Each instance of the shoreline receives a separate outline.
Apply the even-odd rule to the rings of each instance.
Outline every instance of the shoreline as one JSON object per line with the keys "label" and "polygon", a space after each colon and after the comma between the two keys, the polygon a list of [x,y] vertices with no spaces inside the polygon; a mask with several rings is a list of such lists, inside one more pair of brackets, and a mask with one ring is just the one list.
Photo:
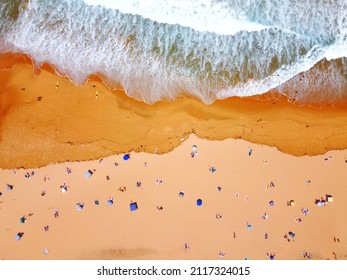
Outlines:
{"label": "shoreline", "polygon": [[[277,260],[347,260],[346,226],[345,219],[347,197],[344,183],[347,179],[347,110],[340,108],[299,107],[283,99],[263,101],[246,98],[232,98],[207,105],[190,98],[181,98],[173,102],[159,102],[151,106],[128,98],[123,91],[110,91],[101,81],[91,80],[83,86],[76,86],[67,79],[54,75],[48,65],[35,75],[31,64],[24,60],[0,75],[0,212],[5,221],[0,229],[0,258],[8,260],[112,260],[219,260],[262,260],[269,259],[268,252],[275,254]],[[318,205],[317,199],[326,203]]]}
{"label": "shoreline", "polygon": [[223,100],[218,100],[211,105],[207,105],[195,99],[183,97],[171,102],[162,101],[149,105],[127,97],[123,90],[109,90],[98,76],[92,75],[85,85],[77,86],[68,79],[54,75],[52,66],[44,64],[41,70],[34,69],[29,57],[11,54],[0,56],[0,69],[11,68],[1,71],[0,96],[0,156],[2,160],[0,168],[41,167],[53,163],[91,160],[131,151],[164,154],[178,147],[191,133],[203,139],[220,140],[232,138],[274,147],[283,152],[296,156],[323,154],[332,150],[347,149],[347,108],[330,107],[300,106],[289,102],[285,97],[271,93],[251,98],[234,97]]}

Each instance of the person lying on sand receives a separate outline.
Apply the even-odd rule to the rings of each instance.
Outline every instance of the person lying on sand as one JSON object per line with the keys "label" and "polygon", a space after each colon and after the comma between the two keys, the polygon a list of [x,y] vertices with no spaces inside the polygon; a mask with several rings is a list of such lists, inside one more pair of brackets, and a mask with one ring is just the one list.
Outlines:
{"label": "person lying on sand", "polygon": [[276,255],[277,254],[273,253],[267,252],[266,254],[269,258],[270,260],[274,260]]}
{"label": "person lying on sand", "polygon": [[107,203],[109,206],[113,205],[114,201],[114,198],[113,197],[109,197],[107,201]]}

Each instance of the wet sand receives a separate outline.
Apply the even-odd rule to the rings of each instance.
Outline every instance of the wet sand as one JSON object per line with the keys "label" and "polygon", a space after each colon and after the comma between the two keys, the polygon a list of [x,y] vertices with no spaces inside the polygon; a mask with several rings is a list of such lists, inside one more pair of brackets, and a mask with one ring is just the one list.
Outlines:
{"label": "wet sand", "polygon": [[322,154],[330,150],[347,149],[347,110],[343,108],[335,108],[299,107],[275,95],[269,100],[257,100],[249,98],[231,98],[208,105],[190,98],[182,98],[172,102],[159,102],[153,105],[148,105],[128,98],[122,89],[111,91],[95,77],[82,86],[77,86],[67,79],[56,76],[49,65],[44,65],[44,70],[34,72],[29,59],[22,56],[7,56],[1,56],[0,69],[11,68],[1,72],[0,106],[2,114],[0,121],[0,154],[2,168],[27,167],[35,167],[44,166],[50,163],[94,159],[130,151],[153,153],[165,153],[172,150],[182,143],[181,139],[192,133],[201,138],[219,140],[230,138],[241,139],[256,143],[277,147],[280,151],[298,156]]}
{"label": "wet sand", "polygon": [[[304,259],[302,252],[310,253],[313,259],[347,259],[347,226],[345,220],[347,193],[345,189],[347,148],[347,111],[343,108],[299,107],[281,99],[261,100],[234,98],[217,102],[209,106],[188,98],[148,105],[129,99],[122,90],[110,91],[95,76],[86,84],[78,87],[66,79],[54,75],[48,65],[34,75],[32,66],[26,58],[9,56],[2,59],[0,79],[0,168],[0,216],[2,221],[0,229],[0,259],[268,259],[267,252],[276,253],[276,259]],[[318,207],[314,201],[328,195],[333,195],[334,202]],[[137,202],[138,210],[130,211],[130,202]],[[197,146],[198,155],[191,157],[193,144]],[[84,203],[83,211],[76,211],[76,203]],[[124,153],[131,151],[130,160],[123,160]],[[106,200],[114,196],[114,204],[110,207]],[[87,169],[94,172],[90,179],[85,176]],[[20,240],[14,239],[18,232],[25,232]],[[60,188],[65,182],[68,187],[64,194]],[[286,206],[289,200],[295,200],[295,206]],[[53,217],[54,209],[59,210],[59,217]],[[202,199],[202,206],[196,206],[197,199]],[[21,217],[26,217],[26,223],[19,222]],[[296,235],[293,239],[288,236],[290,231]],[[306,216],[302,209],[310,210]],[[34,171],[34,176],[24,177]],[[182,190],[185,197],[178,196]],[[8,184],[14,187],[8,191]],[[247,223],[253,227],[249,231]]]}

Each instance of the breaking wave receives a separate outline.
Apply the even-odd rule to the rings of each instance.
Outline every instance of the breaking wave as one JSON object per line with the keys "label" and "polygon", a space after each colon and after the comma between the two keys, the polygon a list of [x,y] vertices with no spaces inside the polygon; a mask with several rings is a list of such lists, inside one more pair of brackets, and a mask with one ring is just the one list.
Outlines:
{"label": "breaking wave", "polygon": [[147,1],[131,0],[126,1],[110,0],[13,0],[0,3],[0,52],[14,52],[28,54],[39,68],[43,63],[51,63],[61,75],[65,75],[78,84],[84,83],[90,74],[98,74],[110,88],[121,85],[130,97],[150,103],[162,100],[173,100],[182,94],[189,94],[207,103],[233,96],[250,96],[276,90],[299,102],[336,102],[347,97],[347,1],[343,0],[260,0],[151,0]]}

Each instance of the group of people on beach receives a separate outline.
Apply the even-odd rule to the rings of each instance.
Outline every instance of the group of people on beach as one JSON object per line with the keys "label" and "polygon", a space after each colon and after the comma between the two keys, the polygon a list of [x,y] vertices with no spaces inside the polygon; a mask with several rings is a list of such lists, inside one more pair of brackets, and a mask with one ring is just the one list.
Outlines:
{"label": "group of people on beach", "polygon": [[[316,199],[314,203],[318,206],[324,206],[332,202],[332,196],[327,194],[325,198]],[[296,235],[293,231],[287,231],[283,237],[288,242],[294,242]],[[65,181],[59,186],[62,193],[66,193],[70,188]],[[77,211],[82,211],[85,207],[85,202],[78,202],[74,205]],[[198,146],[194,145],[191,152],[191,158],[194,158],[198,156],[197,147]],[[111,207],[114,203],[114,196],[109,196],[106,200],[106,204]],[[270,181],[266,186],[266,190],[270,190],[274,189],[276,185],[274,181]],[[268,251],[267,250],[266,255],[270,260],[274,260],[276,256],[276,253]],[[14,236],[17,241],[21,240],[24,235],[24,231],[20,231]],[[312,254],[303,250],[302,255],[303,258],[311,259],[313,258]],[[34,171],[24,173],[24,178],[29,179],[36,174]],[[270,216],[268,212],[263,212],[260,217],[264,220],[269,220]],[[53,217],[57,219],[60,217],[60,211],[57,209],[53,209]],[[96,169],[89,169],[86,174],[87,178],[90,178],[96,171]],[[309,214],[308,208],[302,206],[301,213],[305,216]],[[212,173],[216,173],[217,169],[214,165],[210,165],[208,170]],[[304,219],[297,215],[293,220],[297,223],[301,223]],[[215,218],[218,222],[223,216],[219,211],[215,214]],[[127,186],[119,186],[117,191],[124,192],[127,190]],[[50,176],[46,174],[43,179],[44,182],[50,182],[51,180]],[[159,186],[163,184],[163,179],[156,179],[155,184]],[[136,182],[136,187],[139,188],[143,187],[142,181],[138,180]],[[252,231],[253,227],[248,221],[246,224],[248,231]],[[287,202],[287,206],[294,206],[295,202],[294,199]],[[189,243],[184,243],[184,249],[188,251],[191,247]],[[12,191],[15,185],[7,184],[7,190]],[[22,224],[27,222],[26,216],[22,216],[20,220]],[[263,236],[266,241],[270,238],[269,233],[265,232]],[[96,199],[94,201],[94,205],[97,206],[101,205],[100,200]],[[69,167],[66,167],[66,173],[71,174],[73,170]],[[254,150],[250,148],[248,150],[248,156],[252,156]],[[216,188],[217,192],[221,192],[223,188],[219,184]],[[268,204],[272,207],[276,204],[274,200],[270,200]],[[46,224],[43,228],[46,232],[50,230],[50,226]],[[162,210],[164,209],[162,205],[156,205],[157,210]],[[182,190],[179,194],[180,199],[184,197],[185,194]],[[236,231],[234,231],[232,235],[232,239],[237,239]],[[218,255],[222,258],[226,254],[221,251]],[[41,196],[46,196],[46,190],[42,190]],[[48,254],[48,250],[46,247],[43,252],[46,256]],[[340,242],[339,238],[334,237],[334,242]],[[304,181],[307,185],[311,184],[311,180]],[[239,197],[241,193],[236,192],[234,197]],[[106,181],[110,181],[110,176],[106,175]],[[328,157],[323,160],[330,160],[332,157]],[[115,167],[119,167],[119,163],[115,163]],[[14,174],[16,175],[19,173],[15,169]],[[245,196],[245,201],[248,201],[248,196]],[[2,192],[0,192],[0,197],[4,196]],[[125,160],[130,160],[130,155]],[[147,161],[143,165],[147,167]],[[202,206],[202,202],[198,205],[198,206]],[[98,162],[101,163],[102,159]]]}

